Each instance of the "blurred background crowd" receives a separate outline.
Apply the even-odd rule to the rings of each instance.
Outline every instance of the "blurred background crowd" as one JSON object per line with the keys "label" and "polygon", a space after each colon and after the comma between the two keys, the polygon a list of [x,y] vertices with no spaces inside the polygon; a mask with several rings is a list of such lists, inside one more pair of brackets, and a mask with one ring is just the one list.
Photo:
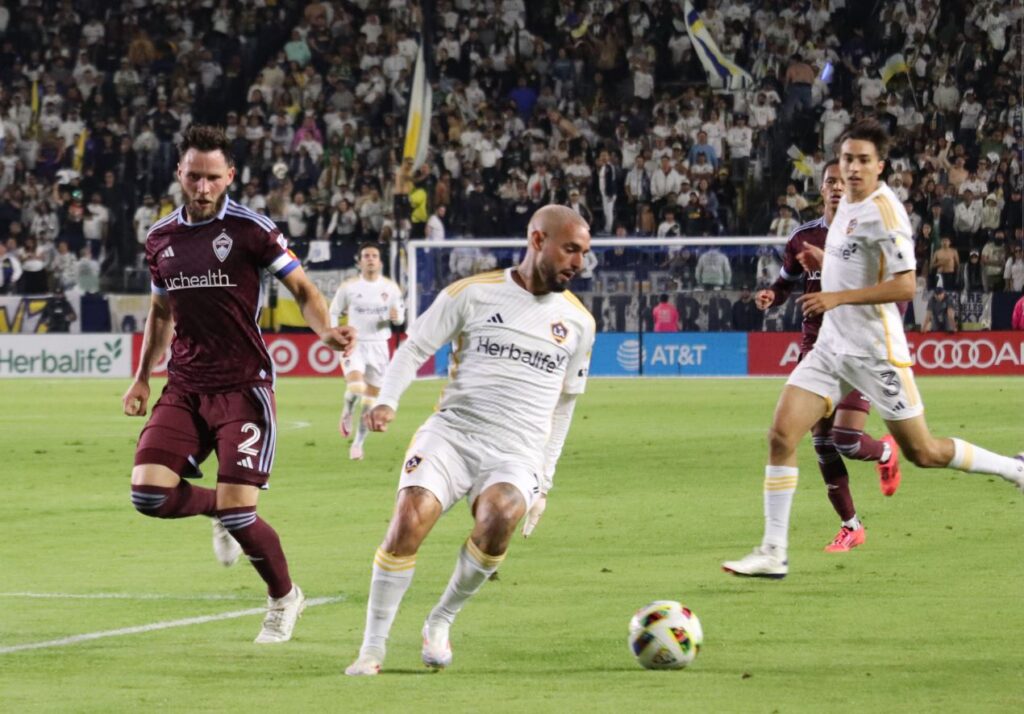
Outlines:
{"label": "blurred background crowd", "polygon": [[[429,159],[416,174],[397,180],[420,23],[415,5],[403,0],[124,0],[0,0],[0,293],[131,291],[149,288],[141,252],[149,226],[178,205],[175,141],[192,121],[226,126],[239,172],[231,196],[275,221],[305,258],[311,243],[328,241],[331,261],[347,263],[363,239],[522,236],[531,212],[546,202],[569,204],[590,221],[595,235],[664,236],[783,236],[820,213],[819,179],[843,126],[862,116],[878,116],[894,137],[887,180],[904,202],[915,228],[920,278],[953,290],[1024,291],[1022,176],[1022,4],[939,0],[709,0],[693,3],[720,50],[754,78],[748,87],[732,92],[713,92],[687,33],[684,2],[671,0],[441,0],[433,46],[437,73]],[[697,251],[660,256],[699,286]]]}

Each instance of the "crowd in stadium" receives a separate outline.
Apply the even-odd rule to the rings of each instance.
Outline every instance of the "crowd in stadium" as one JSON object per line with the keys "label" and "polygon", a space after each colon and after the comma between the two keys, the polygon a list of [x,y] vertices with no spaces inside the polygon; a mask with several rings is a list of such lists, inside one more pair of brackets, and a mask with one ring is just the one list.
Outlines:
{"label": "crowd in stadium", "polygon": [[1022,176],[1021,8],[1001,2],[913,0],[871,4],[836,0],[710,0],[693,3],[720,49],[754,78],[741,92],[713,92],[687,32],[683,3],[664,0],[445,0],[439,3],[433,49],[436,72],[430,160],[406,182],[396,180],[420,24],[415,6],[396,0],[288,1],[136,0],[118,5],[87,0],[0,0],[0,293],[120,290],[126,269],[139,271],[147,228],[177,205],[175,138],[194,120],[226,126],[239,173],[232,196],[278,223],[302,255],[311,240],[329,240],[337,255],[351,255],[361,239],[392,241],[398,236],[520,236],[535,208],[550,202],[568,204],[590,220],[594,234],[647,236],[784,235],[820,213],[820,176],[844,125],[864,115],[880,117],[894,136],[888,183],[903,199],[917,234],[919,273],[956,289],[1024,291]]}

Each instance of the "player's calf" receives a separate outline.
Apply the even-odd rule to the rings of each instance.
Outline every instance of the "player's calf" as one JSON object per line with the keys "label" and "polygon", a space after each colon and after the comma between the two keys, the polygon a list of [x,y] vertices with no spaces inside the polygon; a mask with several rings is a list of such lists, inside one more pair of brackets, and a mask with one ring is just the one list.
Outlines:
{"label": "player's calf", "polygon": [[144,515],[156,518],[172,519],[203,515],[211,516],[215,513],[216,495],[214,490],[192,486],[186,481],[181,481],[173,487],[131,484],[131,501],[136,510]]}

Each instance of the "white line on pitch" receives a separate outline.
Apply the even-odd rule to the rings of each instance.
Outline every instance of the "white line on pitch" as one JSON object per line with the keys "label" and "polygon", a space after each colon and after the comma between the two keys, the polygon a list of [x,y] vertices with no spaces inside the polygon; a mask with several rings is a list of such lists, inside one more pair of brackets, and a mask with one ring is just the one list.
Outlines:
{"label": "white line on pitch", "polygon": [[261,601],[261,596],[247,596],[216,594],[201,594],[185,595],[154,593],[57,593],[40,592],[0,592],[0,598],[53,599],[110,600],[151,600],[186,601]]}
{"label": "white line on pitch", "polygon": [[[0,654],[7,654],[22,651],[71,645],[97,639],[142,633],[165,629],[195,625],[265,613],[266,609],[262,607],[223,613],[216,615],[203,616],[153,623],[146,625],[83,634],[52,640],[4,647],[0,647]],[[306,608],[343,601],[343,596],[314,598],[307,601]]]}

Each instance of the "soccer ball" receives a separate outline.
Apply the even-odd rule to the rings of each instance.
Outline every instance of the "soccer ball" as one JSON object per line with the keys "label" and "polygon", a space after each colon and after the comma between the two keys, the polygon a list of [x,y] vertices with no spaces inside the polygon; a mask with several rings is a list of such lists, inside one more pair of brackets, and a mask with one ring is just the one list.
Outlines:
{"label": "soccer ball", "polygon": [[692,611],[676,601],[659,600],[650,603],[636,612],[630,621],[628,642],[631,652],[641,666],[647,669],[681,669],[691,664],[698,654],[703,641],[703,631],[700,621]]}

